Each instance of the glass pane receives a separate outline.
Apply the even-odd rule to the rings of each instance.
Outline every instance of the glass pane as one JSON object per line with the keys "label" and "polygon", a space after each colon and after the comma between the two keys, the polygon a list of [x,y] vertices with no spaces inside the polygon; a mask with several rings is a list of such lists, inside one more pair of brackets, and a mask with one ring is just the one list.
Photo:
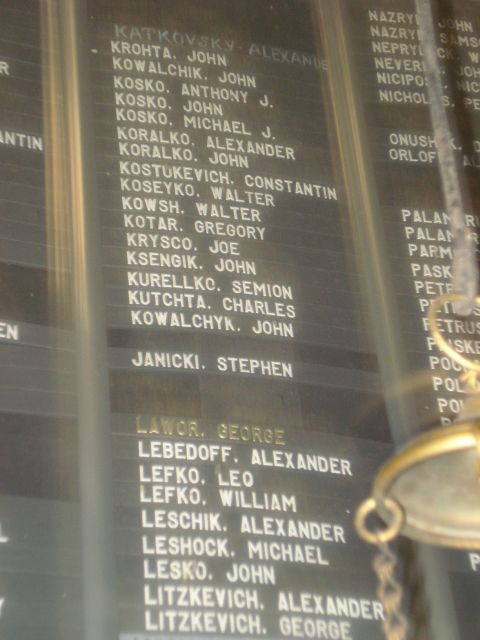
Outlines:
{"label": "glass pane", "polygon": [[[32,639],[297,638],[380,640],[385,616],[371,564],[375,549],[361,541],[354,528],[355,509],[369,493],[378,468],[409,438],[455,421],[466,398],[458,367],[438,350],[429,332],[427,313],[433,299],[451,288],[452,235],[442,189],[414,3],[385,1],[227,0],[43,0],[0,1],[0,286],[0,628],[5,638]],[[395,545],[411,638],[474,640],[479,631],[479,552],[431,550],[404,540]],[[437,52],[470,231],[477,228],[479,8],[473,1],[436,6]],[[477,357],[478,312],[462,321],[448,307],[441,317],[442,330],[460,352]]]}

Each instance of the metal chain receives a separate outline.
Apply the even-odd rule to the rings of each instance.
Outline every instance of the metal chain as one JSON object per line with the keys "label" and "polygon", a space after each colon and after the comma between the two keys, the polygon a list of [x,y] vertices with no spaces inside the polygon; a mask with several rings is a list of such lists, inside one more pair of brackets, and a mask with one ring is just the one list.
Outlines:
{"label": "metal chain", "polygon": [[373,568],[377,576],[378,584],[377,595],[383,607],[385,618],[382,624],[383,630],[386,640],[406,640],[407,636],[408,628],[407,620],[401,610],[401,603],[403,595],[403,590],[395,576],[395,569],[397,561],[396,556],[392,551],[387,543],[382,542],[378,540],[378,552],[375,556],[372,563]]}
{"label": "metal chain", "polygon": [[419,39],[422,47],[431,117],[439,161],[441,181],[452,233],[453,252],[452,269],[452,285],[454,291],[464,294],[465,298],[455,302],[455,311],[461,315],[469,315],[473,310],[477,293],[478,273],[474,240],[467,228],[457,162],[451,141],[452,136],[447,113],[443,100],[443,84],[437,54],[435,35],[435,29],[430,0],[416,0],[416,11],[418,19]]}

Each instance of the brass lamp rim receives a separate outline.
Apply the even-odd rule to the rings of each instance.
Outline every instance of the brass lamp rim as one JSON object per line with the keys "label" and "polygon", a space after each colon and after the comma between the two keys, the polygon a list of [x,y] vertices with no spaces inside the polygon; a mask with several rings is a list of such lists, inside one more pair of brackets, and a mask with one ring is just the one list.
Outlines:
{"label": "brass lamp rim", "polygon": [[[408,506],[395,497],[395,483],[408,472],[414,476],[415,468],[437,458],[458,452],[475,450],[480,458],[480,422],[469,419],[456,423],[452,426],[438,428],[419,436],[405,446],[381,467],[373,483],[372,494],[377,506],[378,512],[387,523],[391,520],[390,509],[381,507],[389,500],[397,501],[404,510],[405,520],[401,533],[419,542],[462,549],[475,549],[480,548],[480,528],[472,535],[463,536],[459,529],[455,535],[455,526],[449,534],[434,525],[429,527],[422,523],[416,522],[409,517]],[[478,475],[478,489],[479,495],[478,508],[480,512],[480,475]],[[477,466],[471,473],[479,473],[479,462],[477,458]]]}

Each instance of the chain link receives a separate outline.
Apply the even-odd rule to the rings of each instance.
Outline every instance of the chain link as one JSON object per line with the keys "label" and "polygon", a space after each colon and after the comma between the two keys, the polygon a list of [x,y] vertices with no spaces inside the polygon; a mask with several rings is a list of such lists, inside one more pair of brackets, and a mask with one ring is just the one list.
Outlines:
{"label": "chain link", "polygon": [[382,624],[383,630],[386,640],[406,640],[407,636],[408,628],[407,620],[401,610],[401,604],[403,593],[402,588],[395,576],[395,571],[397,560],[395,555],[387,544],[378,540],[378,552],[374,557],[372,565],[378,580],[378,586],[377,595],[383,607],[385,618]]}

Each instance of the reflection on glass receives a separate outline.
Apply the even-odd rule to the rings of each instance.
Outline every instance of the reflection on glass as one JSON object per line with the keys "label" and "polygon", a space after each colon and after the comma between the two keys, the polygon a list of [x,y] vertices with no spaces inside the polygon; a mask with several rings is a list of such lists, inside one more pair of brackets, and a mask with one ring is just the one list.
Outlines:
{"label": "reflection on glass", "polygon": [[[383,461],[414,432],[450,422],[463,405],[454,364],[431,343],[426,316],[431,299],[449,289],[451,252],[449,222],[444,207],[412,3],[341,2],[188,0],[64,2],[0,2],[0,160],[3,169],[0,196],[0,350],[0,627],[5,638],[124,640],[202,637],[381,639],[385,612],[377,596],[371,549],[354,533],[353,516]],[[435,553],[401,542],[399,552],[405,589],[404,609],[416,637],[474,639],[478,630],[478,553]],[[479,16],[476,4],[456,2],[451,14],[442,6],[437,18],[440,61],[459,93],[454,147],[462,150],[463,186],[471,201],[466,224],[476,229],[476,86]],[[466,349],[476,350],[476,319],[460,323],[449,313],[442,315],[442,330]]]}

